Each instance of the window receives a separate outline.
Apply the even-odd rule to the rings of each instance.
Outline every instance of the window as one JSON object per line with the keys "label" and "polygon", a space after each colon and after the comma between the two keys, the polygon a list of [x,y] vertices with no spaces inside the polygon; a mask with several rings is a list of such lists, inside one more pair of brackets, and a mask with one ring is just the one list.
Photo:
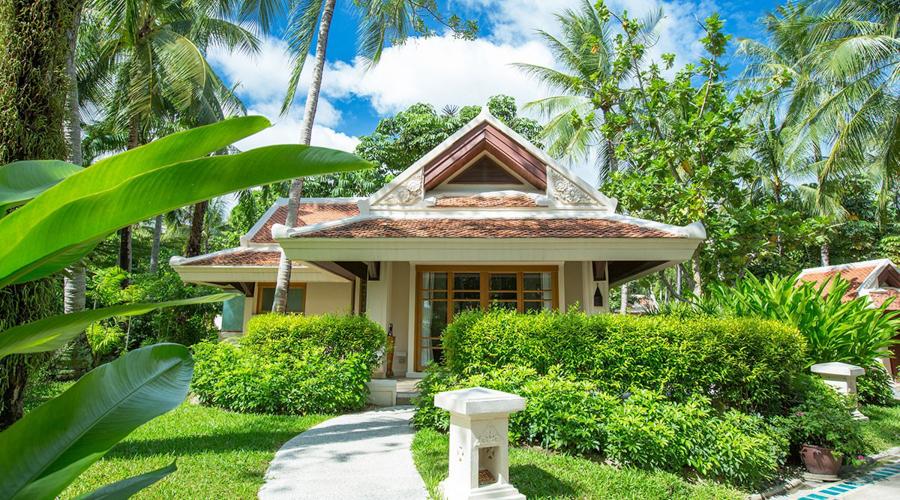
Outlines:
{"label": "window", "polygon": [[503,308],[521,312],[538,311],[557,307],[556,289],[557,277],[557,267],[517,267],[504,266],[474,268],[422,266],[417,269],[417,335],[415,365],[418,371],[432,361],[440,362],[443,358],[442,333],[455,315],[467,310],[478,309]]}
{"label": "window", "polygon": [[[287,304],[287,312],[294,313],[305,313],[305,283],[292,283],[289,290]],[[259,290],[257,298],[257,306],[256,313],[261,314],[271,312],[274,299],[275,285],[270,284],[259,285]]]}

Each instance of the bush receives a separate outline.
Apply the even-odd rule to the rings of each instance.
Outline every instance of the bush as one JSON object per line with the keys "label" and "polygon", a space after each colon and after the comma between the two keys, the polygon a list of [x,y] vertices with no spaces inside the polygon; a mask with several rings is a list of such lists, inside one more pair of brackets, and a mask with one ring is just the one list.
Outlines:
{"label": "bush", "polygon": [[617,395],[633,389],[648,389],[663,393],[677,400],[684,400],[696,394],[708,396],[715,406],[769,414],[780,414],[788,397],[792,379],[802,368],[805,357],[803,337],[794,329],[769,320],[745,319],[638,317],[607,315],[588,316],[580,312],[525,314],[496,310],[487,313],[472,312],[461,315],[446,330],[443,337],[447,367],[451,373],[462,375],[485,373],[507,365],[530,367],[543,376],[556,366],[561,374],[593,381],[599,390]]}
{"label": "bush", "polygon": [[351,354],[337,361],[320,350],[309,350],[300,358],[288,355],[272,357],[262,356],[250,350],[228,343],[213,343],[205,342],[194,346],[195,371],[192,386],[202,403],[240,412],[286,414],[333,413],[361,409],[365,404],[367,392],[365,384],[372,375],[361,354]]}
{"label": "bush", "polygon": [[733,285],[715,284],[711,286],[709,296],[696,303],[705,313],[777,320],[795,326],[807,340],[808,348],[807,365],[823,362],[844,362],[865,367],[872,366],[876,358],[889,355],[888,349],[900,325],[900,315],[886,314],[888,304],[871,309],[868,297],[858,297],[850,301],[843,301],[851,283],[838,277],[826,284],[804,283],[798,285],[796,276],[766,278],[763,282],[751,275]]}
{"label": "bush", "polygon": [[796,446],[807,444],[827,447],[851,458],[862,452],[864,447],[859,422],[853,418],[852,413],[855,409],[855,400],[840,394],[816,377],[805,377],[800,398],[801,402],[793,407],[783,426],[789,430],[792,444]]}
{"label": "bush", "polygon": [[641,390],[634,393],[610,415],[607,427],[609,444],[607,450],[607,456],[622,465],[681,473],[689,468],[701,477],[715,479],[746,487],[753,487],[774,478],[787,452],[787,442],[771,430],[761,418],[744,414],[733,410],[718,415],[706,399],[698,396],[679,403],[668,400],[658,393]]}
{"label": "bush", "polygon": [[238,344],[205,342],[194,346],[195,372],[192,387],[203,403],[243,412],[295,414],[318,413],[332,413],[360,409],[365,405],[367,390],[366,384],[384,346],[386,334],[380,326],[362,316],[291,316],[267,315],[251,319],[245,336],[240,338]]}
{"label": "bush", "polygon": [[349,354],[354,353],[362,355],[367,365],[374,369],[379,361],[386,342],[386,334],[381,326],[362,315],[299,315],[265,314],[255,316],[248,322],[246,334],[241,338],[241,345],[249,347],[263,355],[274,356],[284,353],[300,356],[311,348],[322,347],[325,354],[340,359]]}
{"label": "bush", "polygon": [[886,406],[891,404],[894,400],[893,387],[892,389],[893,381],[885,368],[880,365],[876,365],[867,368],[865,374],[857,378],[857,389],[859,402],[868,405],[875,405]]}

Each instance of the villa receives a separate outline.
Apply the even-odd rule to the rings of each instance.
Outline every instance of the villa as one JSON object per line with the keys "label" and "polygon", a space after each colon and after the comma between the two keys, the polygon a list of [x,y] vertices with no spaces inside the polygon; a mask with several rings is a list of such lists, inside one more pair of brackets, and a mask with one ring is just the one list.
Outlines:
{"label": "villa", "polygon": [[237,290],[245,296],[225,303],[222,333],[240,334],[252,315],[270,311],[281,250],[294,262],[288,309],[295,313],[364,313],[385,327],[395,338],[394,372],[411,377],[421,376],[425,365],[442,357],[441,333],[459,311],[476,308],[503,307],[521,311],[578,308],[590,314],[608,312],[609,288],[689,260],[706,235],[700,222],[681,227],[616,214],[616,200],[607,197],[485,111],[371,196],[360,198],[302,199],[297,220],[286,223],[286,200],[278,200],[242,239],[239,247],[190,258],[174,257],[170,263],[184,281]]}

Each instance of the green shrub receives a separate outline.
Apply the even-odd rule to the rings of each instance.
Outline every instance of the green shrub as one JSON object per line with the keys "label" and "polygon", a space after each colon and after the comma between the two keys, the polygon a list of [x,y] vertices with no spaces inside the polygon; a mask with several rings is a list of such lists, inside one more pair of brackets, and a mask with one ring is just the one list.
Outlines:
{"label": "green shrub", "polygon": [[230,343],[203,343],[194,345],[195,373],[191,386],[203,403],[239,412],[287,414],[332,413],[361,409],[365,404],[367,392],[365,384],[372,374],[360,354],[351,354],[338,361],[320,351],[310,350],[301,358],[285,355],[273,357],[263,356]]}
{"label": "green shrub", "polygon": [[701,477],[714,479],[746,487],[753,487],[774,478],[785,456],[788,444],[760,418],[732,410],[719,414],[711,407],[708,400],[698,396],[683,402],[673,402],[654,392],[641,390],[636,392],[611,413],[607,426],[608,439],[607,456],[622,465],[680,473],[690,469]]}
{"label": "green shrub", "polygon": [[793,407],[782,425],[788,429],[791,435],[791,442],[796,446],[806,444],[827,447],[851,458],[863,451],[864,446],[859,422],[853,418],[852,413],[856,407],[856,400],[840,394],[817,377],[806,377],[803,382],[799,403]]}
{"label": "green shrub", "polygon": [[248,323],[246,333],[240,340],[241,345],[250,348],[263,355],[275,356],[284,353],[300,356],[311,348],[323,347],[325,355],[340,359],[352,353],[360,354],[371,368],[375,367],[379,360],[380,351],[385,347],[386,333],[381,326],[362,315],[299,315],[265,314],[254,316]]}
{"label": "green shrub", "polygon": [[386,335],[383,328],[362,316],[291,316],[267,315],[250,320],[247,333],[237,344],[205,342],[194,346],[195,372],[192,387],[203,403],[241,412],[298,414],[315,413],[333,413],[360,409],[365,405],[367,390],[366,384],[384,346]]}
{"label": "green shrub", "polygon": [[697,303],[704,313],[773,319],[795,326],[807,340],[808,350],[807,365],[823,362],[844,362],[870,368],[876,362],[876,358],[889,355],[888,349],[900,325],[900,315],[886,314],[887,304],[871,309],[869,299],[863,296],[847,302],[843,300],[851,284],[839,277],[825,284],[804,283],[797,285],[797,276],[781,277],[769,277],[762,281],[751,275],[733,285],[712,284],[707,297]]}
{"label": "green shrub", "polygon": [[893,387],[892,389],[893,381],[884,366],[875,365],[867,368],[865,374],[857,378],[857,387],[858,399],[861,404],[886,406],[891,404],[894,400]]}
{"label": "green shrub", "polygon": [[85,331],[90,348],[94,357],[98,359],[114,354],[124,347],[124,340],[125,334],[117,323],[107,325],[101,322],[97,322],[90,325]]}
{"label": "green shrub", "polygon": [[443,336],[447,366],[451,373],[465,375],[485,373],[507,365],[531,367],[539,374],[547,374],[552,367],[558,367],[561,374],[594,381],[603,392],[618,394],[634,389],[647,389],[665,393],[678,401],[697,393],[709,397],[716,406],[770,414],[781,413],[793,378],[802,368],[805,357],[803,337],[794,329],[775,322],[753,319],[638,317],[611,315],[588,316],[579,312],[527,314],[496,310],[487,313],[473,312],[462,315],[449,326]]}

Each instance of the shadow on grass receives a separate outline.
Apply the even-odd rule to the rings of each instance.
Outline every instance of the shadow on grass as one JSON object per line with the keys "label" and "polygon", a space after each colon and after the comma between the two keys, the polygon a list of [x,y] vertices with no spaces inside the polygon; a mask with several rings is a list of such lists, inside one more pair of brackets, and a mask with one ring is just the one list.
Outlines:
{"label": "shadow on grass", "polygon": [[561,480],[549,472],[533,464],[528,464],[524,465],[514,465],[510,467],[510,477],[520,493],[529,498],[538,497],[572,497],[576,496],[576,491],[570,483]]}
{"label": "shadow on grass", "polygon": [[182,456],[204,453],[228,453],[234,451],[275,451],[298,433],[291,431],[259,431],[257,432],[224,432],[220,434],[208,436],[186,436],[166,438],[128,441],[123,442],[114,447],[106,456],[120,458],[146,457],[170,454],[176,454]]}

